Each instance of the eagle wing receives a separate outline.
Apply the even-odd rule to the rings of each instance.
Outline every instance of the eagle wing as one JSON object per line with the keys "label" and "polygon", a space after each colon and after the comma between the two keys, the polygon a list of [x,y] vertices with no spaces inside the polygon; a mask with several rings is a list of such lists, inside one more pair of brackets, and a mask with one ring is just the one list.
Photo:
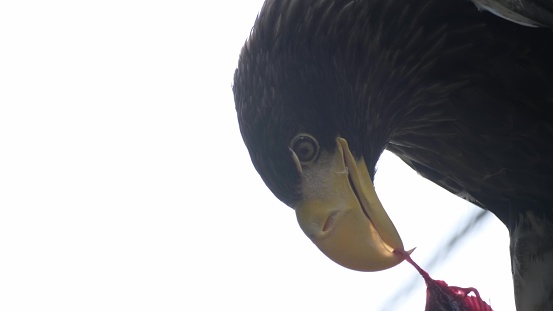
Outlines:
{"label": "eagle wing", "polygon": [[485,10],[508,20],[522,25],[534,27],[548,27],[553,29],[553,0],[472,0],[475,5],[481,10]]}

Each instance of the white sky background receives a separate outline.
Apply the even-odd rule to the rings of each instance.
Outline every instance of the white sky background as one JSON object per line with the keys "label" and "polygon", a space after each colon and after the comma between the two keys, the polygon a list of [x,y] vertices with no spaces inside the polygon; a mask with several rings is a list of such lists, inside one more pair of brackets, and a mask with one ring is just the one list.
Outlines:
{"label": "white sky background", "polygon": [[[5,1],[0,4],[0,310],[389,310],[380,305],[415,274],[415,269],[404,263],[385,272],[365,273],[350,271],[331,262],[302,234],[292,211],[272,196],[253,168],[239,134],[231,89],[232,77],[239,53],[263,1],[109,1],[90,2],[62,1]],[[380,162],[376,182],[377,191],[408,247],[417,247],[413,257],[422,267],[461,220],[472,215],[474,208],[416,175],[396,158],[386,153]],[[496,311],[514,309],[506,228],[491,216],[462,248],[452,253],[446,264],[430,271],[432,276],[457,286],[476,287]],[[422,278],[419,292],[395,310],[423,310],[425,298]]]}

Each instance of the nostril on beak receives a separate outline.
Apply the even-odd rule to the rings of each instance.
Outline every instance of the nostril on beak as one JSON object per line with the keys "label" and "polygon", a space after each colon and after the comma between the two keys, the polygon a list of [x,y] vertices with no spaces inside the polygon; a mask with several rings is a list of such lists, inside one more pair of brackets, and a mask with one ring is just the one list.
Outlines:
{"label": "nostril on beak", "polygon": [[322,229],[323,233],[324,233],[330,230],[332,227],[334,223],[337,212],[335,211],[331,213],[326,220]]}

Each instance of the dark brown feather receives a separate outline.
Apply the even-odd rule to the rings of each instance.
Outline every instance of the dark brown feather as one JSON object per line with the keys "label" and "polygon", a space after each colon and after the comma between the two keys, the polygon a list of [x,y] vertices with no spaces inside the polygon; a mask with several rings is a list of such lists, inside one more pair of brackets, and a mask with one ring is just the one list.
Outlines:
{"label": "dark brown feather", "polygon": [[[387,0],[267,0],[241,53],[233,88],[240,129],[254,165],[266,184],[279,199],[292,206],[301,199],[300,179],[288,150],[289,141],[300,132],[308,132],[319,140],[322,151],[333,152],[337,135],[346,139],[354,156],[364,158],[373,178],[377,161],[384,149],[392,151],[423,176],[452,192],[496,214],[509,227],[513,244],[526,233],[516,229],[520,222],[536,216],[546,228],[553,222],[553,47],[552,30],[524,27],[479,10],[466,0],[429,0],[425,1]],[[548,245],[542,239],[553,239],[550,234],[538,235],[538,245]],[[550,285],[549,294],[553,293],[553,281],[543,281]],[[515,246],[511,253],[519,254]],[[553,272],[553,260],[549,268]]]}

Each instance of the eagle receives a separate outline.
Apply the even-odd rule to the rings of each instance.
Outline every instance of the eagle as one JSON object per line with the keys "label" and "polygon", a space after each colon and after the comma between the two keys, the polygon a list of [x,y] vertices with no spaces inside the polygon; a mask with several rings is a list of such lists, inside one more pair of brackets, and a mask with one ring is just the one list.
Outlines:
{"label": "eagle", "polygon": [[549,0],[433,0],[419,1],[397,0],[266,0],[240,55],[234,75],[233,91],[240,131],[254,166],[266,185],[276,197],[294,210],[302,230],[325,255],[342,266],[359,271],[379,271],[396,265],[406,258],[402,240],[379,200],[373,185],[376,164],[384,149],[391,151],[421,175],[447,190],[491,212],[505,224],[510,234],[510,251],[516,308],[520,311],[553,310],[553,30],[553,2]]}

